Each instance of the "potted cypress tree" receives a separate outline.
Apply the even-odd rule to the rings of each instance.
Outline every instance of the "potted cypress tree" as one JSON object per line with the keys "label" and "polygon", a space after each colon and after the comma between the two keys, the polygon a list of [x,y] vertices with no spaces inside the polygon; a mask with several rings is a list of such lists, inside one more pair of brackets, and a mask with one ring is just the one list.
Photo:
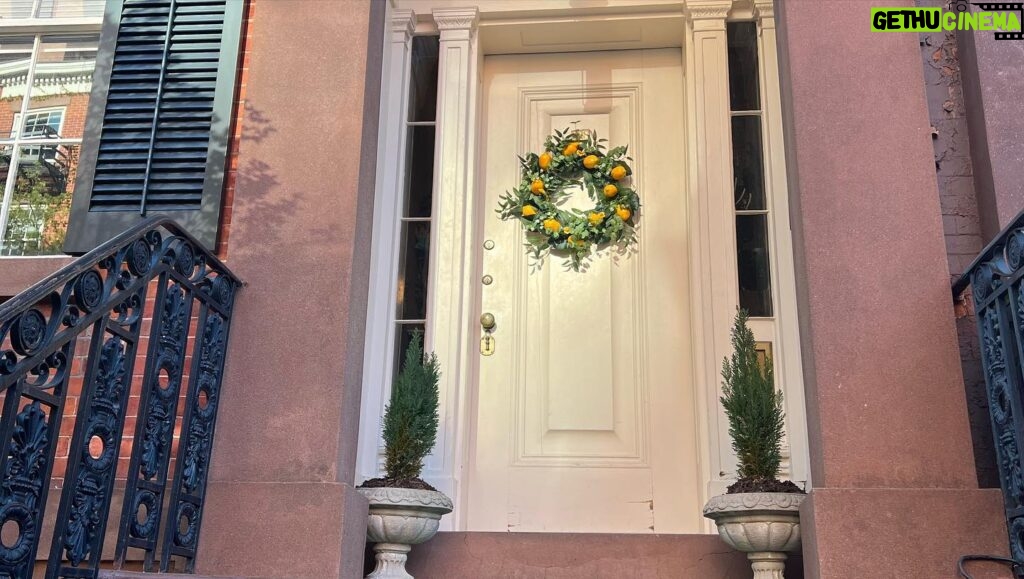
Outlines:
{"label": "potted cypress tree", "polygon": [[385,477],[367,480],[357,489],[369,500],[368,540],[375,543],[376,569],[366,577],[377,579],[413,579],[405,568],[407,556],[413,545],[427,541],[436,534],[442,516],[452,511],[453,505],[450,499],[420,478],[424,460],[434,446],[438,427],[439,366],[435,355],[423,356],[422,334],[416,333],[406,351],[402,369],[394,381],[390,400],[385,412],[383,423],[383,435],[385,446]]}
{"label": "potted cypress tree", "polygon": [[737,314],[732,332],[733,355],[723,363],[723,393],[721,401],[729,421],[729,432],[738,461],[738,481],[727,488],[727,494],[711,498],[704,508],[704,516],[715,521],[721,538],[733,548],[747,553],[756,579],[782,579],[788,552],[800,548],[799,508],[805,497],[804,491],[790,481],[780,481],[781,446],[785,423],[782,395],[774,386],[772,359],[759,361],[753,334],[747,325],[748,313],[741,309]]}

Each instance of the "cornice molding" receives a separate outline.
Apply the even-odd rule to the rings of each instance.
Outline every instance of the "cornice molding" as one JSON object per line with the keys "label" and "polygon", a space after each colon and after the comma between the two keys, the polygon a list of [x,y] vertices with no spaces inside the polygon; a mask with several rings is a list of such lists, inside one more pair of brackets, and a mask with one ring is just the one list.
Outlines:
{"label": "cornice molding", "polygon": [[479,17],[479,13],[476,7],[470,8],[440,8],[432,11],[432,15],[435,23],[439,31],[465,30],[470,31],[476,28]]}
{"label": "cornice molding", "polygon": [[732,9],[732,0],[724,0],[726,1],[706,2],[687,2],[684,8],[684,14],[691,20],[719,20],[724,21]]}

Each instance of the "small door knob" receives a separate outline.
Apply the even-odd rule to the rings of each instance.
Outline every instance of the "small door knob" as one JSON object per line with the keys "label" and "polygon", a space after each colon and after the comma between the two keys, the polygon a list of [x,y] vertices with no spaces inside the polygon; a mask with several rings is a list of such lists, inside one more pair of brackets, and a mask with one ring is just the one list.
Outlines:
{"label": "small door knob", "polygon": [[484,330],[492,330],[495,326],[495,319],[492,313],[484,313],[480,319],[480,323]]}

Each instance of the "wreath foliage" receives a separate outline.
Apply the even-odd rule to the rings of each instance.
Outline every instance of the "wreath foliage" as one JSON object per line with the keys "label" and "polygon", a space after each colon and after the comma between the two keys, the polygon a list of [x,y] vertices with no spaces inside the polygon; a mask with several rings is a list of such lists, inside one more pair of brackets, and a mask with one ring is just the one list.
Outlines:
{"label": "wreath foliage", "polygon": [[[592,249],[615,243],[625,250],[636,243],[635,220],[641,204],[637,193],[630,185],[632,170],[628,162],[627,146],[619,146],[606,151],[605,139],[600,139],[592,132],[567,129],[563,131],[557,130],[545,140],[543,153],[520,156],[521,174],[519,186],[501,196],[497,212],[502,220],[518,219],[527,232],[527,246],[536,258],[541,259],[545,251],[556,251],[571,257],[570,267],[577,271],[592,254]],[[566,209],[560,207],[571,194],[567,189],[581,184],[594,204],[590,210]]]}

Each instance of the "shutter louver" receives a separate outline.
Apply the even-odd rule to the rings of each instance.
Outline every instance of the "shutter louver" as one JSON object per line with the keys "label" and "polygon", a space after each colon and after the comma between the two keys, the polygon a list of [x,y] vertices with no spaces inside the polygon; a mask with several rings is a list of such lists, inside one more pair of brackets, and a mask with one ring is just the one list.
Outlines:
{"label": "shutter louver", "polygon": [[173,216],[211,250],[216,240],[226,148],[232,110],[243,0],[118,0],[108,5],[85,139],[65,251],[80,254],[111,237],[150,213],[159,213]]}

